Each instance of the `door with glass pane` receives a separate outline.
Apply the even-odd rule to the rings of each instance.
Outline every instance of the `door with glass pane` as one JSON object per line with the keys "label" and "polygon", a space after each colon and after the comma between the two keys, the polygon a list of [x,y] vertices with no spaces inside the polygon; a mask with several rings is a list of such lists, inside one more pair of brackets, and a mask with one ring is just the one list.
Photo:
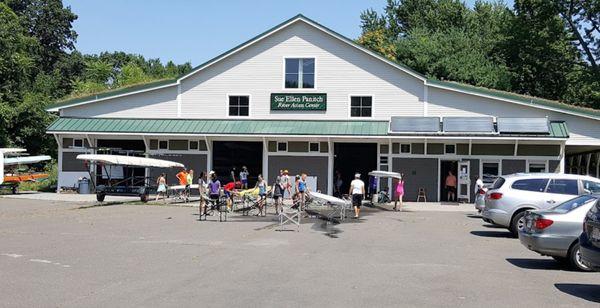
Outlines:
{"label": "door with glass pane", "polygon": [[470,203],[470,161],[462,161],[458,163],[458,190],[457,194],[459,200],[465,200]]}

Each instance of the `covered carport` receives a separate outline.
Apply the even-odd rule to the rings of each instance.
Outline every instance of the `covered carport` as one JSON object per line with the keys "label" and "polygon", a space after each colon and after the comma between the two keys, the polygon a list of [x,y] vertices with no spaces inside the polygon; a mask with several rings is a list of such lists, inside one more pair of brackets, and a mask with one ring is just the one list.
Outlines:
{"label": "covered carport", "polygon": [[573,174],[588,175],[600,178],[600,147],[596,146],[573,146],[567,145],[565,148],[565,172]]}

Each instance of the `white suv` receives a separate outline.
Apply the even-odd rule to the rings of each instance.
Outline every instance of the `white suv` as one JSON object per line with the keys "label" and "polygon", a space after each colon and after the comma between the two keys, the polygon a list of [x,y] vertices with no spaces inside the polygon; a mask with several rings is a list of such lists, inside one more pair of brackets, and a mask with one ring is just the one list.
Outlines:
{"label": "white suv", "polygon": [[566,174],[544,173],[518,173],[510,175],[499,177],[488,190],[485,197],[485,207],[482,213],[483,220],[489,223],[507,227],[514,236],[518,237],[518,231],[523,227],[525,211],[535,209],[547,209],[570,199],[577,195],[600,192],[600,180],[589,176]]}

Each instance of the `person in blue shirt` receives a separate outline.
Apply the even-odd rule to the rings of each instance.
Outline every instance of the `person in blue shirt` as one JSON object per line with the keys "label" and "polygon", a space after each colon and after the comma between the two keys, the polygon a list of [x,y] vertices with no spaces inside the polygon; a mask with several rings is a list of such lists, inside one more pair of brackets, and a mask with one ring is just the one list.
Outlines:
{"label": "person in blue shirt", "polygon": [[298,192],[300,195],[300,210],[303,211],[305,206],[305,202],[306,194],[308,189],[307,188],[306,181],[307,175],[306,173],[302,173],[297,185]]}

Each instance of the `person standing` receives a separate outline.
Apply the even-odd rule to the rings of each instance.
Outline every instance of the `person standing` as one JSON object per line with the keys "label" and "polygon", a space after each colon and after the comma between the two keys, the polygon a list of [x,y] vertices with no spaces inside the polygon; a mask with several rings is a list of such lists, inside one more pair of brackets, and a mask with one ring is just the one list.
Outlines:
{"label": "person standing", "polygon": [[335,197],[341,198],[342,194],[342,190],[343,182],[341,174],[339,170],[337,170],[334,182],[335,189],[334,194]]}
{"label": "person standing", "polygon": [[291,187],[292,187],[291,183],[291,179],[289,176],[288,170],[284,170],[282,174],[282,183],[284,190],[284,195],[287,190],[288,196],[291,200],[292,198],[292,192]]}
{"label": "person standing", "polygon": [[248,177],[249,173],[247,167],[245,166],[243,166],[241,172],[240,170],[239,176],[241,183],[241,189],[247,189],[248,187]]}
{"label": "person standing", "polygon": [[350,187],[349,193],[352,197],[352,201],[354,208],[355,214],[354,219],[358,219],[360,214],[360,210],[365,193],[365,186],[364,182],[360,178],[361,174],[357,173],[355,175],[355,179],[351,182]]}
{"label": "person standing", "polygon": [[[404,174],[401,174],[401,176],[398,180],[396,184],[395,191],[395,199],[394,208],[392,208],[396,211],[401,211],[402,209],[403,204],[404,186],[405,182],[404,181]],[[400,205],[399,209],[397,206],[398,202]]]}
{"label": "person standing", "polygon": [[185,202],[187,203],[191,194],[191,184],[193,183],[194,175],[194,171],[191,169],[190,168],[186,176],[185,196]]}
{"label": "person standing", "polygon": [[456,201],[456,192],[457,180],[456,176],[453,175],[452,171],[449,171],[447,176],[446,177],[445,181],[445,185],[447,192],[447,201],[452,202],[452,201]]}
{"label": "person standing", "polygon": [[204,197],[205,197],[207,189],[206,174],[203,170],[198,178],[198,182],[199,188],[198,186],[200,197],[199,211],[200,217],[204,212],[205,214],[205,209],[206,205]]}
{"label": "person standing", "polygon": [[230,174],[232,181],[233,182],[235,183],[236,181],[236,177],[235,172],[236,174],[236,168],[234,167],[233,166],[231,171]]}
{"label": "person standing", "polygon": [[212,171],[208,174],[210,175],[210,179],[208,185],[209,199],[215,203],[215,206],[217,203],[220,195],[221,185],[220,181],[218,180],[215,172],[213,171]]}
{"label": "person standing", "polygon": [[302,173],[299,180],[297,182],[297,191],[299,192],[300,202],[300,210],[303,212],[305,208],[306,194],[308,190],[306,182],[307,175],[306,173]]}
{"label": "person standing", "polygon": [[166,177],[165,173],[162,173],[157,179],[157,183],[158,189],[157,187],[156,201],[158,201],[160,194],[161,196],[162,193],[164,202],[166,203],[166,196],[167,186]]}
{"label": "person standing", "polygon": [[283,211],[282,205],[283,199],[283,188],[281,182],[281,175],[277,177],[272,188],[273,200],[274,200],[276,216],[277,215],[279,214],[279,210]]}
{"label": "person standing", "polygon": [[[266,209],[265,207],[266,203],[267,187],[267,183],[263,178],[261,174],[259,174],[258,177],[257,184],[256,182],[255,189],[257,186],[258,190],[259,198],[258,204],[259,212],[256,216],[266,216]],[[264,210],[264,215],[263,212],[263,208]]]}
{"label": "person standing", "polygon": [[185,168],[182,168],[180,172],[176,174],[176,176],[179,182],[179,185],[184,186],[184,189],[180,191],[179,196],[179,198],[184,199],[185,199],[185,191],[187,187],[187,177],[188,173],[187,173]]}

